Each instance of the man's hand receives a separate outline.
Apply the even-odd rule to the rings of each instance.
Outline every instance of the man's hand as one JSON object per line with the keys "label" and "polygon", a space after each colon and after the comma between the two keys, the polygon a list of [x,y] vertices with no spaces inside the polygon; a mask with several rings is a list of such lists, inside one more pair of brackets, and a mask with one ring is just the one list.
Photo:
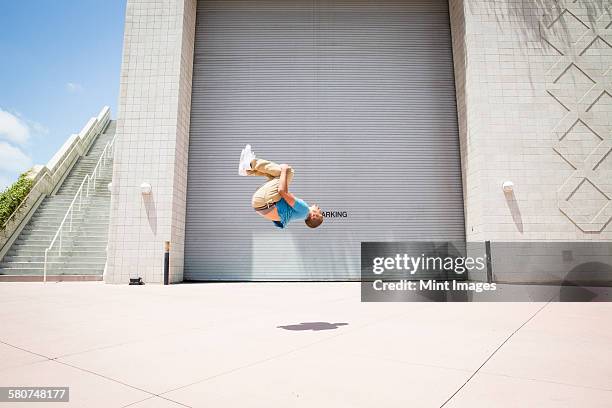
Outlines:
{"label": "man's hand", "polygon": [[280,165],[281,173],[279,183],[278,192],[285,201],[292,207],[295,202],[295,198],[288,190],[288,185],[287,174],[290,167],[288,164],[285,163]]}

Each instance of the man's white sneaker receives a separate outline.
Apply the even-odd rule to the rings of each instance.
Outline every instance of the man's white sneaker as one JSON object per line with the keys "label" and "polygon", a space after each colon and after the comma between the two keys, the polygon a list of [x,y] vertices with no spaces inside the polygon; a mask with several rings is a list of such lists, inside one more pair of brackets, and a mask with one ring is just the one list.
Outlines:
{"label": "man's white sneaker", "polygon": [[244,149],[242,149],[239,165],[239,176],[246,176],[248,175],[247,171],[251,169],[251,163],[256,157],[254,153],[253,153],[249,144],[247,144]]}

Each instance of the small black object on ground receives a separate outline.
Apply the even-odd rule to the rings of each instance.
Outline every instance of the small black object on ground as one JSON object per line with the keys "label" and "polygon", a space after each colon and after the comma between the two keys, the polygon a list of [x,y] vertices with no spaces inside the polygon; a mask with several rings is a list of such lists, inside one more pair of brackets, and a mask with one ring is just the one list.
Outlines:
{"label": "small black object on ground", "polygon": [[137,277],[139,278],[130,278],[129,286],[130,285],[144,285],[145,283],[143,282],[141,277]]}

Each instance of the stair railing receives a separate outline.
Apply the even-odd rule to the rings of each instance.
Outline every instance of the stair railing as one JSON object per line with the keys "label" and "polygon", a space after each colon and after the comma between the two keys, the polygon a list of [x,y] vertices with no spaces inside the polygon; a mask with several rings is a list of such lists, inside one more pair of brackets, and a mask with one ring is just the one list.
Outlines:
{"label": "stair railing", "polygon": [[106,166],[107,160],[111,159],[114,153],[115,136],[111,141],[106,144],[94,169],[92,172],[88,182],[87,189],[87,196],[89,196],[90,182],[93,183],[93,190],[95,191],[97,179],[99,175],[102,168]]}
{"label": "stair railing", "polygon": [[[90,188],[95,193],[97,179],[102,169],[106,167],[107,163],[112,157],[114,153],[114,149],[115,135],[113,139],[106,144],[91,174],[86,174],[68,208],[49,246],[45,249],[43,271],[43,282],[47,282],[47,274],[48,254],[58,240],[58,256],[62,256],[62,233],[67,223],[68,225],[68,231],[72,233],[74,211],[78,199],[78,211],[80,211],[83,205],[88,204],[90,195]],[[83,195],[85,195],[85,204],[84,202]]]}

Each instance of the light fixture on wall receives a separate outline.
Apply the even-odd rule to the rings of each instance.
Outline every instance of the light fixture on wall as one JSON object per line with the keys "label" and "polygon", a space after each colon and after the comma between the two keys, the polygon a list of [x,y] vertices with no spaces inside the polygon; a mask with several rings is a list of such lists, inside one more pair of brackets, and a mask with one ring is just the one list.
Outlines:
{"label": "light fixture on wall", "polygon": [[112,193],[112,182],[108,183],[107,187],[108,191]]}
{"label": "light fixture on wall", "polygon": [[151,185],[149,183],[143,182],[140,186],[141,192],[143,195],[147,195],[151,193],[152,189]]}
{"label": "light fixture on wall", "polygon": [[514,188],[514,183],[511,181],[506,181],[502,184],[502,188],[504,192],[505,193],[509,193],[513,192]]}

